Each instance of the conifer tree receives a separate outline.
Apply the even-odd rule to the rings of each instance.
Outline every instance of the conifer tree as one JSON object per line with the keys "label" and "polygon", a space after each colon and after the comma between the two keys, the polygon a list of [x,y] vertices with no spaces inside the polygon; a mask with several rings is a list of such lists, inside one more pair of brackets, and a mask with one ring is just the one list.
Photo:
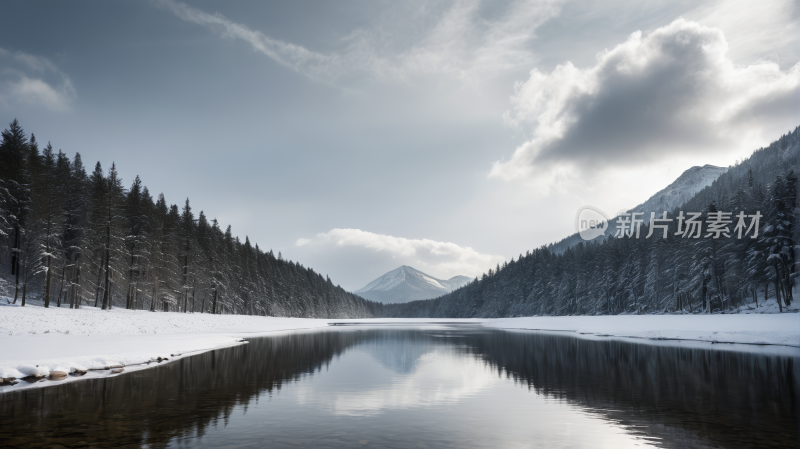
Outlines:
{"label": "conifer tree", "polygon": [[194,228],[195,224],[188,197],[181,214],[180,225],[180,235],[182,243],[182,286],[183,312],[187,312],[188,308],[188,297],[190,288],[189,283],[189,271],[190,259],[192,255],[192,243],[194,236]]}
{"label": "conifer tree", "polygon": [[49,307],[51,298],[51,286],[53,269],[59,258],[61,241],[63,234],[63,186],[58,181],[56,162],[56,156],[49,142],[42,155],[42,165],[34,180],[33,199],[33,206],[35,211],[33,232],[30,238],[36,240],[36,252],[35,257],[42,260],[41,270],[44,276],[43,302],[45,308]]}
{"label": "conifer tree", "polygon": [[70,165],[70,173],[68,181],[64,187],[64,211],[65,215],[64,226],[64,238],[65,258],[69,264],[70,278],[68,290],[69,294],[70,308],[79,308],[83,300],[83,295],[81,271],[86,262],[82,255],[91,250],[87,236],[88,190],[88,178],[83,165],[80,154],[76,154]]}
{"label": "conifer tree", "polygon": [[14,278],[15,289],[14,298],[15,304],[19,294],[19,286],[21,266],[21,252],[23,247],[31,200],[31,174],[29,165],[32,146],[23,130],[15,118],[2,133],[2,142],[0,142],[0,177],[4,182],[4,188],[7,195],[5,205],[7,216],[12,233],[11,240],[11,273]]}
{"label": "conifer tree", "polygon": [[113,297],[111,291],[114,282],[112,258],[121,252],[118,250],[121,237],[121,221],[124,217],[122,213],[121,208],[124,197],[124,190],[121,179],[119,177],[114,163],[113,162],[106,179],[107,188],[103,208],[103,215],[104,244],[103,248],[104,266],[104,274],[102,308],[104,310],[112,308]]}

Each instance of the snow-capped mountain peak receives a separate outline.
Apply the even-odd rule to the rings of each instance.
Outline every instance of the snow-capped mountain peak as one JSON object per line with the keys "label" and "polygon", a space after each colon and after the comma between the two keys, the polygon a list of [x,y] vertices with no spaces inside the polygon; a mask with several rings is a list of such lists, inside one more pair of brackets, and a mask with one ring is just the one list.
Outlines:
{"label": "snow-capped mountain peak", "polygon": [[728,170],[728,168],[714,166],[709,164],[702,166],[695,166],[688,169],[681,174],[675,181],[665,188],[653,195],[646,201],[632,210],[638,212],[645,212],[644,216],[645,222],[649,222],[650,212],[656,212],[658,217],[664,211],[672,212],[676,208],[684,204],[698,193],[706,187],[711,185],[717,178]]}
{"label": "snow-capped mountain peak", "polygon": [[456,276],[447,280],[441,280],[433,277],[411,267],[404,265],[381,276],[360,289],[352,292],[365,298],[386,303],[397,303],[423,299],[433,298],[449,292],[470,282],[472,280],[465,276]]}
{"label": "snow-capped mountain peak", "polygon": [[[627,211],[630,212],[643,212],[641,218],[645,224],[650,222],[650,212],[655,212],[658,218],[665,211],[670,212],[686,203],[699,192],[711,184],[729,169],[706,164],[702,166],[695,166],[686,170],[674,181],[669,185],[656,193],[643,203]],[[560,253],[584,240],[576,233],[549,246],[550,250],[556,253]],[[616,216],[612,216],[604,236],[616,235]]]}

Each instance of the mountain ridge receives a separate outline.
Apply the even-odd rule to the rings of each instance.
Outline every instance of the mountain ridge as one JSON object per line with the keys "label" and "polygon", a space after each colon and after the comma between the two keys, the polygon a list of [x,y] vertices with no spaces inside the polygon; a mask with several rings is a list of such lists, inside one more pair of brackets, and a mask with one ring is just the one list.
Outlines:
{"label": "mountain ridge", "polygon": [[372,281],[365,286],[352,292],[364,298],[388,304],[393,303],[402,303],[422,299],[429,299],[443,295],[471,282],[471,278],[459,275],[446,280],[436,278],[406,265],[405,265],[390,271]]}
{"label": "mountain ridge", "polygon": [[[644,224],[650,223],[650,212],[655,212],[658,218],[664,211],[671,212],[676,208],[685,204],[705,188],[710,186],[722,175],[728,171],[729,167],[720,167],[707,164],[702,166],[693,166],[686,170],[670,184],[651,196],[647,200],[626,212],[643,212],[641,218]],[[581,235],[577,232],[559,241],[546,246],[555,253],[560,253],[582,241]],[[597,238],[602,240],[616,233],[616,216],[612,216],[603,236]]]}

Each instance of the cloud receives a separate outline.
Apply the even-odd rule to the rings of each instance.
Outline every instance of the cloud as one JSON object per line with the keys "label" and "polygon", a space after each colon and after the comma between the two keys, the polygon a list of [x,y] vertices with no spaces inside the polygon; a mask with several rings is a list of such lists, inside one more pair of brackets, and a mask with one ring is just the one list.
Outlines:
{"label": "cloud", "polygon": [[337,229],[317,234],[313,239],[301,238],[296,241],[296,247],[333,247],[337,248],[352,247],[364,249],[391,257],[396,260],[396,265],[409,265],[435,276],[447,278],[457,275],[477,276],[505,260],[504,257],[480,253],[469,247],[463,247],[453,243],[436,241],[428,239],[409,239],[354,229]]}
{"label": "cloud", "polygon": [[681,155],[728,150],[785,132],[800,121],[797,99],[800,94],[800,63],[784,71],[775,62],[761,61],[743,67],[735,65],[727,55],[728,44],[721,30],[682,19],[647,34],[636,31],[625,42],[597,55],[597,64],[581,70],[569,62],[559,65],[548,74],[534,69],[526,82],[517,84],[512,99],[513,110],[506,114],[508,124],[533,129],[532,138],[517,148],[510,160],[495,162],[489,176],[507,179],[544,177],[550,182],[579,173],[590,173],[610,167],[629,167],[662,161]]}
{"label": "cloud", "polygon": [[772,60],[778,63],[786,49],[796,48],[800,37],[798,31],[797,2],[790,0],[760,0],[756,2],[749,0],[718,0],[699,4],[684,15],[685,18],[705,25],[721,29],[725,33],[730,45],[730,53],[733,60],[748,62],[763,60]]}
{"label": "cloud", "polygon": [[[212,14],[174,0],[158,0],[160,4],[183,20],[207,27],[225,38],[244,41],[256,51],[287,67],[312,79],[331,84],[341,84],[348,78],[366,75],[373,78],[406,81],[417,76],[443,72],[468,84],[474,84],[485,78],[502,74],[510,68],[529,66],[535,60],[527,47],[539,26],[558,14],[562,0],[531,1],[525,0],[511,2],[490,18],[483,12],[488,6],[477,0],[458,1],[443,10],[425,2],[418,10],[407,11],[406,5],[397,5],[376,19],[374,26],[368,29],[358,29],[341,38],[342,51],[325,54],[311,50],[303,46],[276,39],[227,18],[218,12]],[[398,24],[423,28],[410,30],[397,30]],[[434,20],[429,19],[431,14],[436,16]],[[407,36],[415,36],[410,42]]]}
{"label": "cloud", "polygon": [[339,76],[343,70],[341,57],[333,56],[328,56],[311,51],[303,47],[272,38],[238,23],[232,22],[219,13],[211,14],[177,1],[169,0],[160,0],[160,4],[168,9],[180,18],[186,21],[205,26],[215,31],[225,38],[245,41],[256,51],[272,59],[281,64],[299,72],[307,74],[309,77],[321,80]]}
{"label": "cloud", "polygon": [[77,96],[74,88],[68,76],[62,72],[51,62],[45,58],[17,51],[13,52],[0,48],[0,78],[0,103],[11,105],[23,104],[41,106],[54,111],[67,111],[71,102]]}

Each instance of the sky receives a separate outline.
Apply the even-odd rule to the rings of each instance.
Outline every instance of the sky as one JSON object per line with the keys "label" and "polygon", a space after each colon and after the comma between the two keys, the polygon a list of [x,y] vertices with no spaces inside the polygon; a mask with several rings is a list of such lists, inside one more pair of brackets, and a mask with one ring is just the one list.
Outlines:
{"label": "sky", "polygon": [[347,290],[355,290],[394,268],[406,264],[443,280],[456,275],[476,276],[518,255],[573,234],[576,210],[588,204],[610,213],[642,203],[693,165],[730,166],[800,124],[800,7],[791,1],[511,1],[367,0],[267,2],[153,1],[12,2],[4,5],[0,23],[0,121],[5,128],[16,117],[27,132],[72,156],[79,151],[86,166],[116,164],[126,186],[138,175],[153,194],[163,192],[169,203],[182,204],[188,196],[195,212],[202,210],[238,235],[328,276]]}

